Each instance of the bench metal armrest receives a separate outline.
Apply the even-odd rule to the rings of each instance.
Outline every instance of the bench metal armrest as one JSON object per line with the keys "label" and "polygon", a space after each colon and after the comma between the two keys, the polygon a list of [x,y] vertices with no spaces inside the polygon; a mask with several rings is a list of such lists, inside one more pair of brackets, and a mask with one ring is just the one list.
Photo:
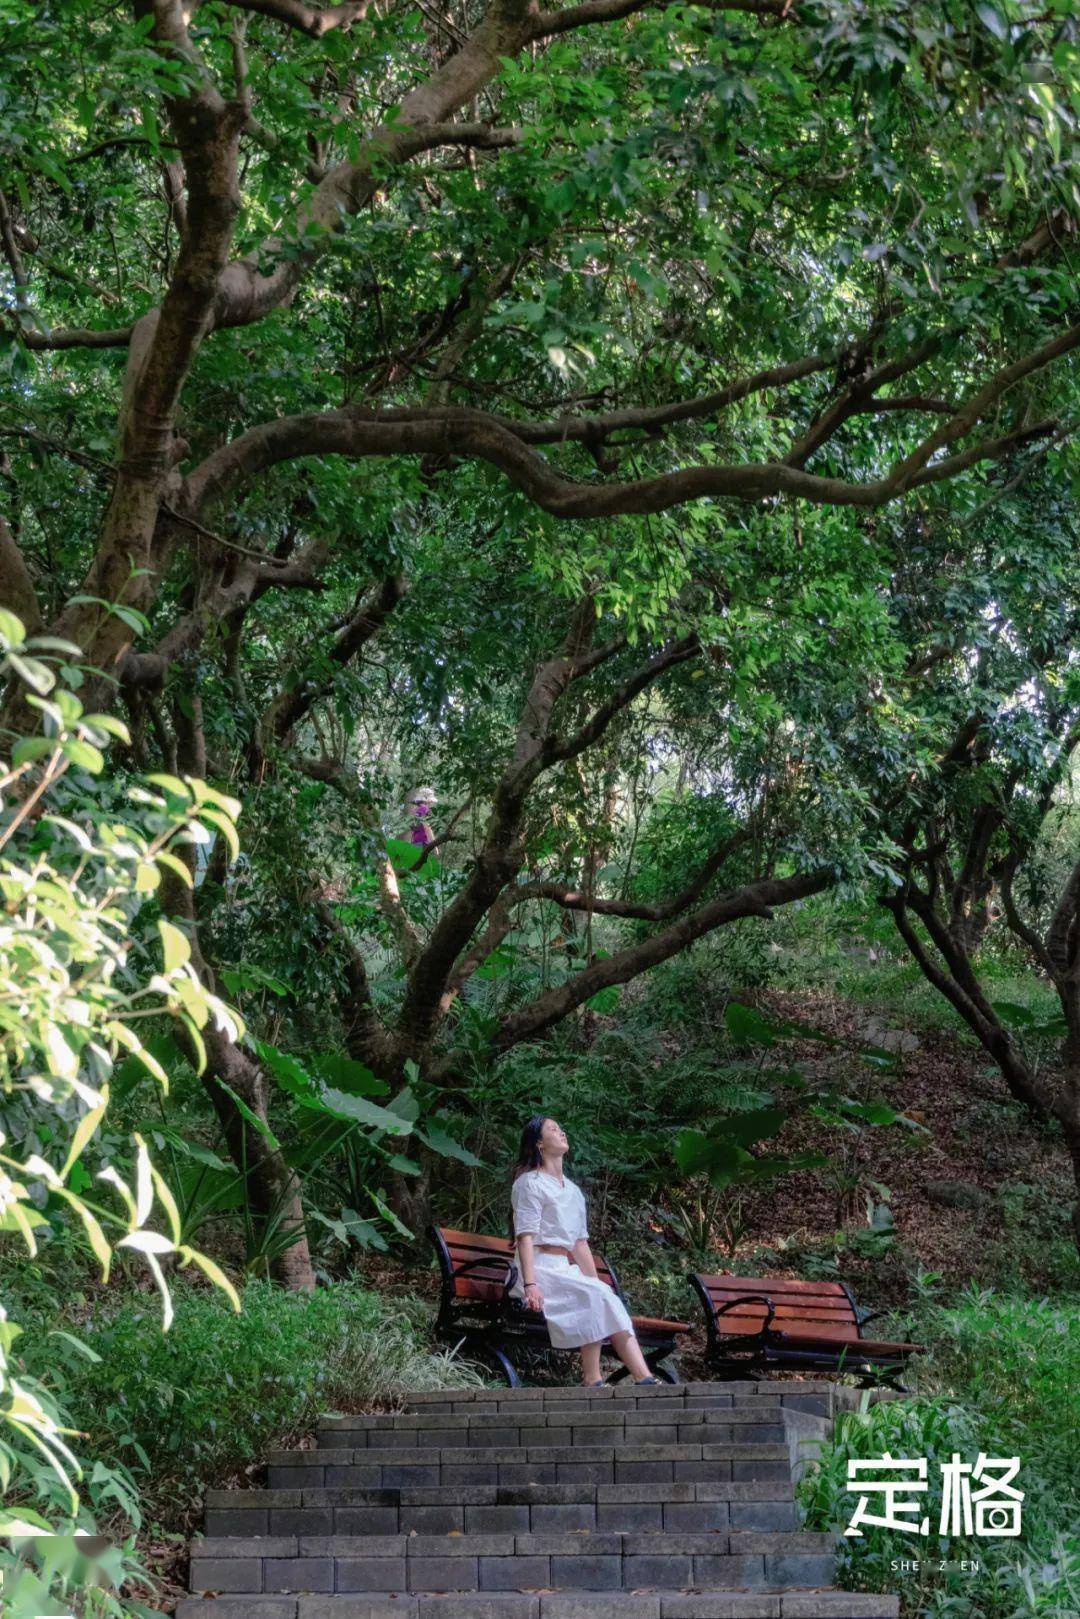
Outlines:
{"label": "bench metal armrest", "polygon": [[[884,1316],[896,1314],[894,1310],[886,1308],[870,1310],[858,1308],[858,1329],[859,1337],[863,1336],[863,1328],[866,1323]],[[907,1327],[901,1327],[897,1330],[903,1332],[911,1332],[910,1321]]]}
{"label": "bench metal armrest", "polygon": [[455,1278],[475,1269],[494,1264],[503,1264],[510,1269],[514,1268],[513,1262],[509,1255],[502,1255],[493,1253],[473,1259],[456,1266],[453,1273]]}
{"label": "bench metal armrest", "polygon": [[765,1305],[767,1313],[760,1330],[762,1335],[770,1331],[775,1312],[775,1306],[771,1298],[765,1295],[743,1295],[719,1306],[712,1305],[713,1315],[718,1325],[720,1316],[735,1308],[739,1308],[748,1303],[759,1303]]}
{"label": "bench metal armrest", "polygon": [[[473,1270],[490,1266],[494,1264],[503,1264],[506,1268],[506,1275],[502,1283],[504,1298],[508,1295],[517,1271],[516,1264],[509,1255],[501,1255],[493,1253],[476,1258],[455,1267],[453,1274],[453,1281]],[[495,1278],[489,1278],[493,1285],[497,1285]]]}

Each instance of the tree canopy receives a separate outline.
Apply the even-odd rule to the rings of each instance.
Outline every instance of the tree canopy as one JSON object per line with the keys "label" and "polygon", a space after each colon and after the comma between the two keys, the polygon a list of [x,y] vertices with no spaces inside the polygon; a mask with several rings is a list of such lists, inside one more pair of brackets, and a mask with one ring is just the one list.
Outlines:
{"label": "tree canopy", "polygon": [[[231,869],[224,835],[206,863],[164,875],[159,897],[209,988],[228,970],[243,1001],[287,979],[291,1029],[309,1033],[332,1008],[348,1058],[446,1150],[473,1071],[719,928],[841,883],[887,901],[923,956],[970,917],[994,861],[1010,876],[1067,773],[1075,720],[1076,168],[1080,43],[1072,1],[921,4],[887,0],[589,0],[548,10],[527,2],[307,5],[298,0],[135,0],[131,6],[6,0],[0,191],[5,346],[0,591],[50,664],[57,636],[82,654],[61,676],[131,721],[118,770],[207,779],[243,801],[244,858]],[[239,1160],[257,1144],[266,1198],[302,1229],[294,1170],[266,1141],[274,1047],[214,1024],[204,1030],[207,1086]],[[403,844],[407,792],[434,783],[436,849]],[[1076,931],[1078,888],[1070,878],[1047,927]],[[1051,1109],[1080,1143],[1080,1083]],[[921,886],[947,848],[954,894]],[[990,1030],[962,962],[950,976]],[[281,1259],[305,1280],[302,1243]],[[1030,949],[1048,971],[1050,934]]]}

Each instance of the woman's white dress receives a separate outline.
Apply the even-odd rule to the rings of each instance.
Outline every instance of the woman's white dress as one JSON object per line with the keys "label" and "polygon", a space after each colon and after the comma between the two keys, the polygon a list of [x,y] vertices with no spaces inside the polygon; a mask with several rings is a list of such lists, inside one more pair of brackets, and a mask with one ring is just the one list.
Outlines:
{"label": "woman's white dress", "polygon": [[[560,1255],[534,1251],[535,1278],[543,1295],[543,1310],[553,1348],[573,1348],[610,1338],[613,1333],[633,1331],[630,1318],[621,1300],[607,1283],[584,1274],[577,1265]],[[577,1241],[588,1238],[585,1199],[579,1187],[567,1177],[561,1183],[543,1170],[534,1170],[517,1177],[511,1192],[515,1238],[531,1233],[535,1242],[572,1249]],[[512,1291],[518,1297],[523,1297],[518,1256],[518,1279]]]}

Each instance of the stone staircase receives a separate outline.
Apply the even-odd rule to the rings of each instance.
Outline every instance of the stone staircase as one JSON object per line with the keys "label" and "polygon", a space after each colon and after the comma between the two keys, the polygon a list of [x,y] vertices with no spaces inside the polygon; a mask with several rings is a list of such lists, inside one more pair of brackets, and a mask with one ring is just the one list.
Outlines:
{"label": "stone staircase", "polygon": [[832,1590],[834,1551],[831,1536],[800,1531],[792,1486],[800,1438],[824,1431],[847,1392],[825,1383],[764,1382],[648,1387],[481,1389],[414,1395],[405,1413],[326,1417],[319,1424],[317,1448],[271,1454],[267,1489],[211,1492],[205,1507],[205,1537],[192,1543],[189,1597],[177,1607],[177,1619],[896,1619],[898,1599]]}

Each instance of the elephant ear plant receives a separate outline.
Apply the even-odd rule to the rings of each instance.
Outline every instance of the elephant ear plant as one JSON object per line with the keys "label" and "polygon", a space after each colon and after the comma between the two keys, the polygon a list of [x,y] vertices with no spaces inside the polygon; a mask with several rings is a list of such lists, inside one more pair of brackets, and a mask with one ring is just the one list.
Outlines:
{"label": "elephant ear plant", "polygon": [[[29,713],[21,734],[0,766],[0,1251],[21,1245],[32,1258],[41,1244],[74,1232],[87,1241],[106,1281],[115,1260],[146,1265],[162,1295],[165,1331],[173,1308],[164,1265],[197,1266],[240,1307],[234,1289],[214,1262],[183,1243],[175,1202],[139,1134],[127,1142],[110,1123],[110,1080],[119,1061],[135,1057],[164,1091],[169,1079],[140,1032],[171,1018],[196,1054],[208,1023],[242,1036],[238,1016],[206,987],[192,963],[189,941],[178,928],[152,914],[163,871],[187,875],[176,847],[222,834],[234,845],[236,803],[201,782],[154,778],[104,790],[99,780],[109,739],[126,735],[120,720],[85,711],[71,687],[79,685],[78,649],[54,638],[27,639],[20,619],[0,609],[0,669]],[[115,1589],[131,1569],[115,1547],[91,1570],[74,1537],[95,1532],[91,1503],[110,1499],[137,1521],[137,1502],[123,1473],[97,1468],[86,1488],[72,1430],[48,1386],[25,1371],[26,1361],[41,1361],[33,1330],[13,1320],[0,1299],[0,1576],[7,1619],[50,1613],[121,1611]],[[69,1351],[93,1355],[74,1336],[59,1332],[52,1367]]]}

